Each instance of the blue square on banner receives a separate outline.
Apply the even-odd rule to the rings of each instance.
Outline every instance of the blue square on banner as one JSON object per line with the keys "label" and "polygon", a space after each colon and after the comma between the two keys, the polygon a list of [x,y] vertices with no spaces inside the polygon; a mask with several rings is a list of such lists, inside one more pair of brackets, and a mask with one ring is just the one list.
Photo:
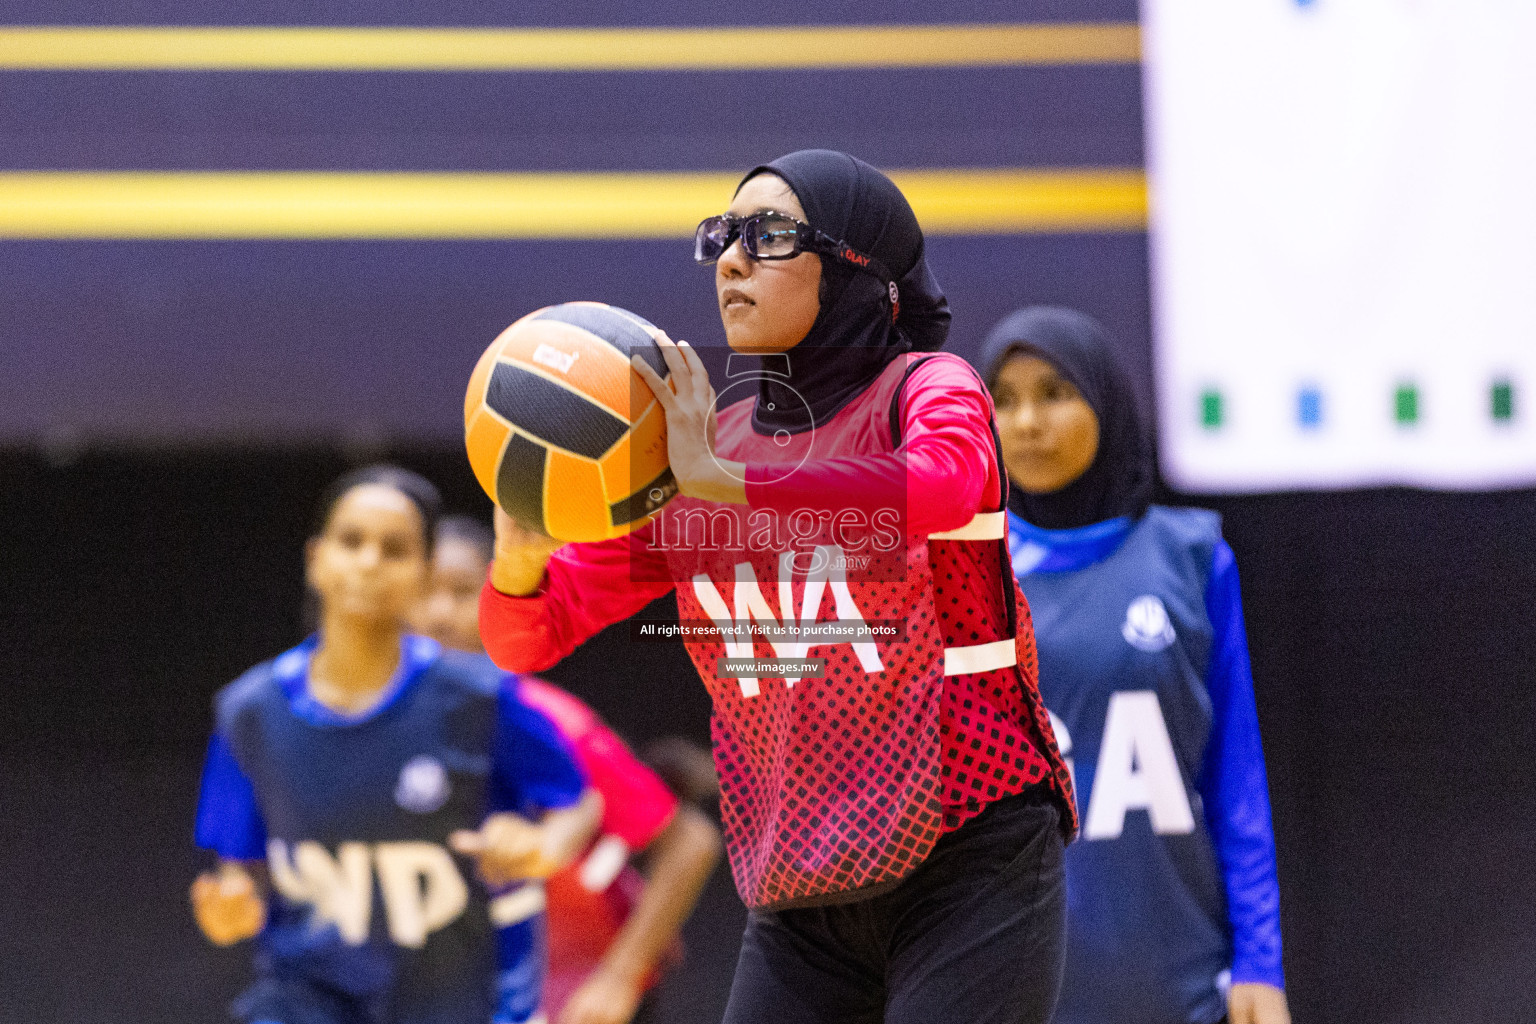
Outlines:
{"label": "blue square on banner", "polygon": [[1321,425],[1322,417],[1322,393],[1316,386],[1303,386],[1298,393],[1297,410],[1298,421],[1300,426],[1307,429],[1315,429]]}

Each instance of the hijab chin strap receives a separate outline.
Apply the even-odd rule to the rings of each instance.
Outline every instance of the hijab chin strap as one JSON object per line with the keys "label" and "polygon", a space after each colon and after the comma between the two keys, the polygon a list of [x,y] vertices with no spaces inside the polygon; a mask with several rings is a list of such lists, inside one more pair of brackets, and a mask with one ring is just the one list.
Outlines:
{"label": "hijab chin strap", "polygon": [[[733,352],[727,357],[726,377],[769,375],[781,377],[787,380],[791,377],[789,353],[773,353],[754,356],[747,354]],[[754,366],[752,360],[757,360]]]}
{"label": "hijab chin strap", "polygon": [[1152,438],[1129,378],[1108,335],[1096,321],[1078,311],[1040,305],[1020,310],[1001,320],[986,339],[977,363],[990,387],[1007,359],[1021,354],[1042,357],[1079,391],[1098,419],[1098,449],[1092,462],[1082,475],[1059,490],[1034,495],[1011,486],[1008,507],[1031,524],[1046,529],[1073,529],[1120,516],[1141,517],[1149,504],[1155,478]]}
{"label": "hijab chin strap", "polygon": [[[848,154],[827,150],[802,150],[753,169],[742,182],[764,173],[776,175],[789,186],[805,211],[808,224],[849,251],[822,260],[822,303],[810,332],[792,349],[788,379],[764,373],[751,420],[758,433],[803,432],[831,418],[873,382],[890,362],[906,352],[938,350],[946,336],[951,315],[942,291],[926,265],[922,232],[904,196],[884,173]],[[870,262],[882,267],[888,274],[873,273]],[[865,264],[851,257],[867,257]]]}

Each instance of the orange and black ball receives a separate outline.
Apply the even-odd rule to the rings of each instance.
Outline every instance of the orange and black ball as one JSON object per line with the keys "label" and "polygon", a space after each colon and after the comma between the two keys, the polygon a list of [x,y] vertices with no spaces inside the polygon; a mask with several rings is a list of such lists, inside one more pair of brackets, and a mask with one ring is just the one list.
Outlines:
{"label": "orange and black ball", "polygon": [[543,308],[525,316],[502,332],[484,353],[471,376],[465,400],[466,445],[474,474],[493,501],[522,525],[563,541],[588,541],[619,537],[638,527],[678,492],[668,465],[664,411],[629,361],[638,354],[664,378],[668,372],[655,338],[659,329],[634,313],[598,302],[573,302]]}

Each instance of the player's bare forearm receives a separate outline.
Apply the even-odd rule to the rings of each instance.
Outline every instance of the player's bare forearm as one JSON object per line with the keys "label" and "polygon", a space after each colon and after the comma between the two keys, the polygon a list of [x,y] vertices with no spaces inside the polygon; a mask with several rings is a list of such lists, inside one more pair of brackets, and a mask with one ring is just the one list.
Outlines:
{"label": "player's bare forearm", "polygon": [[571,807],[548,812],[540,824],[544,832],[544,844],[547,857],[561,868],[571,863],[586,847],[595,835],[600,824],[604,806],[603,798],[596,789],[589,787],[583,791],[579,801]]}
{"label": "player's bare forearm", "polygon": [[628,1024],[639,1006],[645,980],[675,940],[721,854],[720,832],[698,810],[684,804],[649,848],[652,854],[649,876],[636,906],[594,972],[583,982],[563,1008],[557,1024]]}
{"label": "player's bare forearm", "polygon": [[721,855],[722,843],[719,831],[702,812],[687,804],[680,806],[670,822],[650,847],[651,859],[647,880],[636,906],[605,955],[600,970],[611,971],[639,986],[675,941]]}

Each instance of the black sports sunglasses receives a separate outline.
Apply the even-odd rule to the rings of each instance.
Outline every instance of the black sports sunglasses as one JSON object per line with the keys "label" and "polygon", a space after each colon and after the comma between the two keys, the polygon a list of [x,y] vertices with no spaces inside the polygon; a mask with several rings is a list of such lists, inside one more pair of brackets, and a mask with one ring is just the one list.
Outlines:
{"label": "black sports sunglasses", "polygon": [[766,210],[743,217],[726,214],[707,218],[698,225],[695,237],[695,260],[701,264],[714,263],[739,236],[747,256],[755,260],[774,260],[789,259],[806,250],[839,259],[859,269],[872,273],[888,285],[894,285],[894,278],[881,262],[786,214]]}

